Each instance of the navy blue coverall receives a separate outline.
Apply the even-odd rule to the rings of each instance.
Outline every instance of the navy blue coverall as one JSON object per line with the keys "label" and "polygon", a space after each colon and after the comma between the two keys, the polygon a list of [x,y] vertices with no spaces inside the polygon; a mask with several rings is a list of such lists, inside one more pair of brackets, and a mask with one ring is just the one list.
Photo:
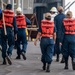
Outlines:
{"label": "navy blue coverall", "polygon": [[[69,24],[70,26],[69,26],[69,29],[70,29],[70,27],[72,27],[71,30],[67,30],[66,26],[63,25],[64,29],[63,31],[64,31],[63,39],[61,39],[62,40],[62,48],[61,49],[62,49],[62,53],[65,60],[65,68],[64,69],[68,69],[68,58],[69,58],[69,56],[71,57],[72,60],[72,68],[73,68],[73,70],[75,70],[75,30],[74,30],[75,28],[74,28],[75,26],[74,26],[75,24],[73,24],[74,22],[72,22],[71,24],[68,23],[67,25]],[[67,34],[66,32],[68,32]],[[72,24],[73,24],[73,25]],[[72,27],[73,26],[73,27]],[[73,28],[74,28],[74,29]],[[74,33],[73,32],[74,32]],[[73,33],[73,34],[72,33]]]}
{"label": "navy blue coverall", "polygon": [[[18,28],[18,32],[17,37],[18,37],[17,42],[17,54],[20,58],[20,54],[23,52],[26,53],[27,43],[26,33],[26,29],[24,28]],[[31,22],[26,16],[26,22],[27,24],[31,24]],[[22,43],[22,47],[21,45]]]}
{"label": "navy blue coverall", "polygon": [[[42,55],[41,60],[44,64],[45,63],[51,64],[52,60],[52,58],[54,51],[54,41],[52,37],[51,39],[46,37],[42,37],[40,42],[40,46]],[[41,32],[42,33],[41,27],[40,25],[38,32]],[[54,29],[54,32],[56,32],[56,26]]]}
{"label": "navy blue coverall", "polygon": [[[31,25],[31,21],[26,17],[26,21],[27,25]],[[15,41],[15,49],[17,46],[17,41]],[[17,51],[17,54],[19,54],[19,51]],[[26,35],[26,33],[24,34]],[[25,36],[25,37],[26,37],[27,36]]]}
{"label": "navy blue coverall", "polygon": [[2,27],[0,27],[0,45],[2,45],[2,41],[1,37],[2,31]]}
{"label": "navy blue coverall", "polygon": [[14,30],[13,32],[13,28],[8,26],[6,26],[7,35],[5,37],[4,30],[3,28],[2,31],[2,36],[1,34],[2,38],[2,56],[4,60],[6,56],[6,53],[11,56],[12,55],[12,51],[14,47],[14,35],[17,34],[18,28],[17,30],[16,19],[14,16],[13,20],[13,24],[12,24],[14,28]]}
{"label": "navy blue coverall", "polygon": [[62,27],[63,23],[63,18],[64,20],[65,16],[63,13],[59,13],[59,14],[55,16],[54,21],[57,31],[56,34],[57,37],[56,38],[55,51],[57,55],[57,59],[59,60],[59,55],[61,51],[61,47],[59,43],[60,43],[62,38],[63,38],[63,31],[62,33],[63,25]]}
{"label": "navy blue coverall", "polygon": [[63,55],[65,59],[69,59],[68,58],[70,54],[71,58],[75,58],[75,34],[70,35],[72,34],[70,34],[66,35],[65,33],[62,44],[62,49]]}

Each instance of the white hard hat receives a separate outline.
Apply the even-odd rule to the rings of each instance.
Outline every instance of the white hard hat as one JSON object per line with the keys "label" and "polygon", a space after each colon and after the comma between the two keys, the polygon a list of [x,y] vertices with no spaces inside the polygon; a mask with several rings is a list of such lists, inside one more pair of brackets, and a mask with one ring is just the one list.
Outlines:
{"label": "white hard hat", "polygon": [[21,7],[19,7],[15,10],[18,12],[22,12],[22,11]]}
{"label": "white hard hat", "polygon": [[52,12],[57,12],[57,11],[56,7],[53,7],[49,10]]}

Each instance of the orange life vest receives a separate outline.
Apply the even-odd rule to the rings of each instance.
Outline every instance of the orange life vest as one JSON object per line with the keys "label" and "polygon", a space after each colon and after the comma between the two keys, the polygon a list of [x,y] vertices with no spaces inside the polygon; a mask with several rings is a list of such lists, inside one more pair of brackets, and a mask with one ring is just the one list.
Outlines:
{"label": "orange life vest", "polygon": [[65,30],[65,34],[75,34],[75,19],[69,18],[71,19],[64,19],[63,23],[64,23]]}
{"label": "orange life vest", "polygon": [[3,11],[4,15],[5,25],[11,27],[13,27],[13,24],[14,12],[10,10],[5,10]]}
{"label": "orange life vest", "polygon": [[2,21],[0,19],[0,28],[2,28]]}
{"label": "orange life vest", "polygon": [[50,37],[48,38],[53,37],[54,29],[54,22],[53,21],[43,20],[41,22],[42,36],[43,37]]}
{"label": "orange life vest", "polygon": [[16,21],[19,29],[20,28],[26,28],[26,20],[24,15],[19,15],[17,16],[16,17]]}

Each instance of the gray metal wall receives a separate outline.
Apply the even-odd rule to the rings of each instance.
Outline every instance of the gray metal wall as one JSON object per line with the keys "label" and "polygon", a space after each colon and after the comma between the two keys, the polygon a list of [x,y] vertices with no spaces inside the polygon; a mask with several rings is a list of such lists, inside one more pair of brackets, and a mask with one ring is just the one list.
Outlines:
{"label": "gray metal wall", "polygon": [[40,3],[48,3],[59,2],[63,0],[61,0],[35,0],[35,2]]}
{"label": "gray metal wall", "polygon": [[47,12],[47,7],[37,7],[35,8],[36,16],[38,21],[38,25],[40,25],[40,23],[43,18],[43,14]]}
{"label": "gray metal wall", "polygon": [[[50,12],[48,11],[52,8],[50,7],[54,7],[52,6],[56,7],[60,5],[62,5],[62,0],[36,0],[33,2],[38,3],[38,7],[37,5],[34,9],[34,13],[35,12],[37,16],[38,24],[40,25],[41,20],[43,19],[43,14],[46,12]],[[43,4],[44,3],[45,5],[45,2],[47,6],[40,6],[40,4],[39,3]]]}

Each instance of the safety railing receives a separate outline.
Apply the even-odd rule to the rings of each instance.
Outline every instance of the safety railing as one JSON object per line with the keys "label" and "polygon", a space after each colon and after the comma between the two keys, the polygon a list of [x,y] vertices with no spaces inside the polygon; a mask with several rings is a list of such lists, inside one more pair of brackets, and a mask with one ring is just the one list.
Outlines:
{"label": "safety railing", "polygon": [[[68,4],[69,6],[66,9],[64,9],[64,12],[67,11],[75,2],[74,0],[71,4],[70,3]],[[70,4],[70,5],[69,4]]]}

